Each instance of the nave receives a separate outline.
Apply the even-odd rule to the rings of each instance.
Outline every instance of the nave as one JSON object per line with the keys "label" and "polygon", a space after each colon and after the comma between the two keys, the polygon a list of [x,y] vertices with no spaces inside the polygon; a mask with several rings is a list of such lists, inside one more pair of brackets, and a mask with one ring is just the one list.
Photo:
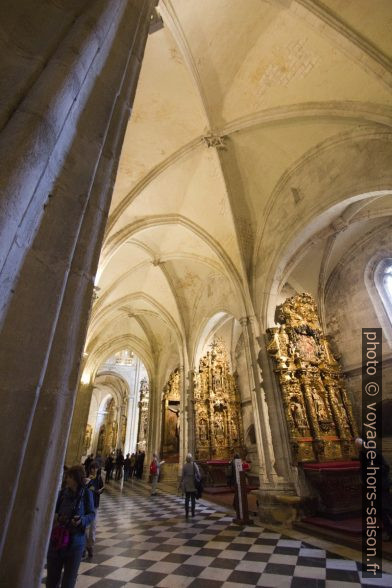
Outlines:
{"label": "nave", "polygon": [[[258,586],[277,588],[349,588],[382,586],[392,587],[392,574],[385,572],[381,579],[361,580],[361,563],[343,556],[350,551],[331,544],[329,548],[322,542],[315,540],[310,543],[292,537],[298,534],[280,534],[259,526],[241,527],[232,523],[232,512],[204,500],[197,501],[196,517],[186,520],[184,516],[183,498],[161,490],[157,496],[149,497],[150,487],[141,481],[130,485],[113,482],[105,488],[99,512],[97,535],[93,559],[81,562],[76,588],[118,588],[122,587],[133,588],[159,587],[164,588],[234,588]],[[388,572],[392,572],[392,565],[386,564]]]}

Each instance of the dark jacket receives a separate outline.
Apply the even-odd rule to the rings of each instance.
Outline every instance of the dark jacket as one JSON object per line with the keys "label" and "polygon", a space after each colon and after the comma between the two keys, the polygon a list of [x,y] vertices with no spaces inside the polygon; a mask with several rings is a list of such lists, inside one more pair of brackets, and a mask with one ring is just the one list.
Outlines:
{"label": "dark jacket", "polygon": [[[68,527],[71,531],[71,540],[68,549],[78,549],[85,544],[85,530],[95,518],[95,511],[93,497],[92,493],[87,488],[83,487],[77,495],[68,488],[60,490],[56,504],[55,513],[60,517],[68,521]],[[74,516],[80,516],[81,520],[81,524],[76,527],[71,524],[70,519]]]}
{"label": "dark jacket", "polygon": [[181,484],[183,491],[187,493],[192,492],[196,492],[196,486],[195,484],[196,480],[200,480],[201,478],[200,472],[197,464],[192,461],[190,462],[186,462],[183,467],[182,471]]}
{"label": "dark jacket", "polygon": [[99,507],[100,499],[100,492],[99,492],[104,486],[101,476],[96,475],[96,477],[92,479],[87,482],[87,487],[91,492],[93,496],[94,505],[94,509]]}

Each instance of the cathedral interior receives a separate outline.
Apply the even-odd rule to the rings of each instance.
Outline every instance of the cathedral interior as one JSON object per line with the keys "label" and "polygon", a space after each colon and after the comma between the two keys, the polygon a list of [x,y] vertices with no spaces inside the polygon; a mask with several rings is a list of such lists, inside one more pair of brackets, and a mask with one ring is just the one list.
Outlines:
{"label": "cathedral interior", "polygon": [[[4,0],[0,7],[1,86],[0,99],[0,311],[1,315],[0,364],[2,479],[0,486],[0,587],[34,588],[40,585],[57,492],[64,465],[80,464],[91,454],[104,458],[116,452],[145,452],[143,483],[148,484],[148,466],[154,452],[163,459],[162,484],[175,495],[185,455],[191,452],[200,466],[211,500],[227,491],[227,466],[236,453],[248,464],[247,480],[255,521],[267,529],[296,529],[309,539],[335,526],[358,515],[361,495],[355,439],[362,434],[362,329],[381,329],[379,353],[382,392],[378,404],[382,419],[383,456],[392,463],[392,1],[386,0],[36,0]],[[263,579],[254,582],[225,575],[223,580],[206,575],[194,587],[254,585],[316,588],[316,584]],[[97,587],[158,585],[124,576],[96,581]],[[318,577],[317,588],[332,588],[344,579],[329,575]],[[330,522],[322,531],[314,523],[319,516]],[[391,575],[374,584],[392,587]],[[160,586],[188,586],[192,582],[167,584],[159,577]],[[80,588],[95,584],[78,579]],[[350,547],[358,548],[360,533]]]}

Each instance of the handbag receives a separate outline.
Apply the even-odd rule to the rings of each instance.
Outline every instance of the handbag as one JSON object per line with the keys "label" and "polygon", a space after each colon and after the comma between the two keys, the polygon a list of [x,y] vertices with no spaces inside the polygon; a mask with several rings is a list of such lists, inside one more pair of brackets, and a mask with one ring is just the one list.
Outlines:
{"label": "handbag", "polygon": [[58,550],[67,548],[69,546],[71,539],[71,531],[69,527],[72,518],[78,510],[82,499],[85,495],[85,491],[86,490],[82,489],[75,503],[72,513],[71,517],[67,523],[56,523],[52,529],[50,540],[50,545],[52,549],[56,551]]}
{"label": "handbag", "polygon": [[68,547],[70,540],[70,531],[66,526],[62,524],[58,524],[53,527],[51,535],[50,542],[52,549],[57,550],[55,551]]}
{"label": "handbag", "polygon": [[196,498],[199,499],[202,497],[203,487],[202,479],[198,473],[195,468],[195,464],[193,462],[194,478],[194,482],[196,490]]}

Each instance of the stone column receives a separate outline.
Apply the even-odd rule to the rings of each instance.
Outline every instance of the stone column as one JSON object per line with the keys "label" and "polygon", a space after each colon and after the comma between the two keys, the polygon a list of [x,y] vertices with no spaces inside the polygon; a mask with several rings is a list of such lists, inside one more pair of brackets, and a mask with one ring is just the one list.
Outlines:
{"label": "stone column", "polygon": [[[139,73],[153,2],[148,0],[119,0],[115,2],[96,1],[84,3],[80,14],[59,37],[42,70],[16,106],[0,134],[1,251],[0,268],[0,318],[3,330],[0,345],[0,394],[2,410],[0,445],[3,461],[0,486],[0,547],[1,553],[0,578],[6,578],[6,585],[18,588],[39,586],[73,407],[96,270],[120,152]],[[36,21],[43,36],[53,34]],[[41,2],[37,1],[37,19],[42,18]]]}
{"label": "stone column", "polygon": [[271,444],[268,433],[269,423],[265,424],[265,414],[263,414],[264,404],[263,396],[264,392],[261,387],[261,379],[258,373],[257,364],[252,356],[251,342],[249,332],[250,328],[248,316],[240,319],[244,341],[244,346],[248,371],[248,375],[252,404],[254,412],[255,429],[259,459],[259,471],[260,483],[263,485],[268,485],[273,466],[271,451]]}
{"label": "stone column", "polygon": [[196,447],[195,417],[195,403],[194,394],[195,374],[195,370],[188,370],[188,389],[187,400],[188,422],[188,449],[195,457]]}
{"label": "stone column", "polygon": [[255,317],[244,317],[239,321],[242,327],[248,368],[248,373],[251,391],[252,404],[254,409],[257,444],[259,454],[260,472],[259,509],[260,519],[266,522],[279,523],[275,515],[280,510],[276,503],[276,495],[284,493],[293,493],[292,484],[277,474],[275,467],[275,455],[271,430],[271,421],[263,387],[263,382],[258,363],[258,329]]}
{"label": "stone column", "polygon": [[140,382],[140,361],[138,358],[136,366],[133,383],[129,382],[128,414],[127,417],[127,429],[125,447],[125,453],[131,453],[135,452],[137,439],[139,418],[139,409],[138,398]]}
{"label": "stone column", "polygon": [[161,418],[162,414],[161,407],[161,392],[156,387],[155,381],[150,381],[150,396],[149,417],[148,438],[146,452],[146,462],[149,464],[152,458],[152,454],[155,452],[159,453],[161,448],[161,443],[162,425]]}

